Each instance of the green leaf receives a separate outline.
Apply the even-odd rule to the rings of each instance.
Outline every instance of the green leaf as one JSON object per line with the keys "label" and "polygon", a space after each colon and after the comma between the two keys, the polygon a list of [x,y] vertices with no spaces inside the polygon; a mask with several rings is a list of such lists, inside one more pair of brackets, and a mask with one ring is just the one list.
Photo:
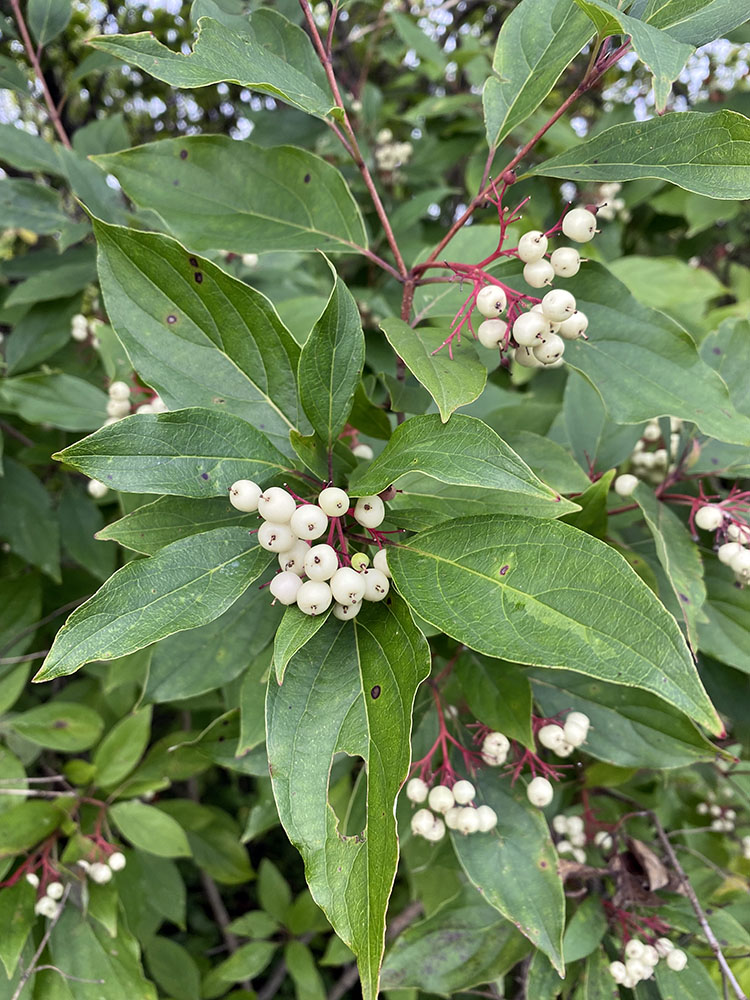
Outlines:
{"label": "green leaf", "polygon": [[94,230],[98,243],[98,270],[107,311],[114,328],[138,374],[159,392],[169,409],[197,405],[241,416],[271,439],[280,450],[291,455],[288,436],[292,427],[307,427],[299,407],[295,377],[300,351],[267,297],[229,275],[208,260],[188,254],[180,244],[166,236],[108,225],[94,220]]}
{"label": "green leaf", "polygon": [[167,413],[133,415],[120,420],[75,443],[53,457],[116,489],[126,492],[169,494],[199,498],[227,495],[229,487],[238,479],[245,478],[262,482],[288,468],[288,461],[263,434],[243,419],[224,412],[196,407]]}
{"label": "green leaf", "polygon": [[389,550],[389,564],[397,589],[421,617],[477,651],[522,663],[571,669],[597,678],[651,691],[718,734],[724,730],[700,682],[691,655],[673,618],[618,553],[601,541],[557,521],[528,519],[507,514],[460,518],[422,532]]}
{"label": "green leaf", "polygon": [[13,90],[25,97],[28,96],[28,81],[24,73],[16,61],[4,56],[0,56],[0,89]]}
{"label": "green leaf", "polygon": [[313,328],[301,351],[298,372],[300,397],[306,413],[315,431],[330,449],[349,418],[356,388],[359,384],[364,363],[365,345],[359,313],[355,300],[340,278],[336,275],[334,287],[325,309]]}
{"label": "green leaf", "polygon": [[702,962],[697,958],[691,955],[685,968],[679,973],[672,971],[665,962],[660,962],[655,970],[655,980],[662,1000],[719,1000],[721,994],[718,987],[710,976]]}
{"label": "green leaf", "polygon": [[[725,382],[702,361],[691,337],[675,322],[663,314],[638,303],[622,284],[598,264],[589,263],[567,286],[590,321],[590,340],[573,342],[566,348],[565,359],[574,368],[583,374],[599,393],[611,417],[619,423],[639,423],[657,416],[671,415],[696,423],[703,432],[724,441],[742,444],[750,444],[750,419],[734,409]],[[693,391],[700,384],[700,393]]]}
{"label": "green leaf", "polygon": [[[37,135],[32,134],[12,123],[0,123],[0,161],[6,163],[20,171],[46,173],[58,176],[65,176],[57,153],[61,144],[49,142]],[[65,6],[65,0],[62,0],[61,6]],[[54,6],[54,0],[50,3]]]}
{"label": "green leaf", "polygon": [[10,458],[3,458],[4,473],[0,493],[0,535],[9,545],[12,552],[36,566],[55,581],[60,581],[59,546],[59,533],[58,522],[51,509],[50,496],[36,477],[23,465]]}
{"label": "green leaf", "polygon": [[563,990],[564,983],[557,972],[543,953],[536,950],[529,966],[526,984],[527,992],[537,1000],[555,1000]]}
{"label": "green leaf", "polygon": [[101,540],[113,540],[130,549],[150,556],[165,546],[179,539],[220,527],[240,526],[249,528],[257,526],[257,513],[243,515],[224,498],[199,499],[186,497],[164,496],[135,510],[97,532],[97,538]]}
{"label": "green leaf", "polygon": [[[275,942],[258,941],[245,944],[239,947],[236,952],[212,970],[204,983],[204,996],[221,996],[225,994],[225,989],[219,984],[219,991],[214,993],[213,986],[214,982],[221,984],[239,982],[259,975],[268,965],[278,946]],[[206,986],[210,987],[209,992],[205,991]]]}
{"label": "green leaf", "polygon": [[70,0],[29,0],[27,8],[27,15],[28,25],[39,46],[43,47],[64,31],[72,16],[72,5]]}
{"label": "green leaf", "polygon": [[591,485],[587,475],[565,447],[546,437],[526,430],[512,430],[505,434],[506,443],[518,453],[534,473],[556,490],[562,493],[579,493],[584,491]]}
{"label": "green leaf", "polygon": [[32,742],[51,749],[72,752],[88,749],[99,740],[104,726],[102,718],[92,709],[84,705],[60,700],[54,700],[12,717],[10,724],[15,732]]}
{"label": "green leaf", "polygon": [[642,13],[643,19],[659,28],[666,30],[673,37],[696,46],[727,36],[732,29],[744,23],[747,19],[748,13],[744,5],[735,3],[731,0],[685,0],[648,0]]}
{"label": "green leaf", "polygon": [[657,178],[677,185],[687,190],[716,199],[747,199],[750,195],[750,122],[743,116],[728,109],[707,114],[692,112],[672,113],[646,121],[622,123],[608,128],[582,143],[532,168],[527,174],[557,177],[575,181],[624,181],[639,178]]}
{"label": "green leaf", "polygon": [[535,670],[532,674],[534,696],[547,717],[572,710],[584,712],[593,721],[584,750],[591,756],[623,768],[677,768],[699,761],[715,759],[716,749],[687,717],[648,692],[592,679],[574,672]]}
{"label": "green leaf", "polygon": [[[34,631],[27,629],[41,618],[41,581],[37,574],[23,572],[21,576],[8,577],[0,582],[0,645],[4,650],[3,655],[19,655],[27,651],[34,637]],[[0,713],[6,709],[0,694]]]}
{"label": "green leaf", "polygon": [[52,234],[60,231],[68,224],[69,219],[63,212],[59,192],[29,180],[5,177],[0,180],[0,213],[5,227],[22,227],[38,234]]}
{"label": "green leaf", "polygon": [[177,821],[158,808],[134,800],[115,803],[109,810],[108,815],[123,836],[137,848],[159,857],[188,857],[192,854],[185,832]]}
{"label": "green leaf", "polygon": [[494,775],[487,776],[480,774],[475,782],[480,800],[493,808],[498,816],[498,827],[491,832],[467,837],[451,834],[457,857],[468,878],[481,893],[483,898],[516,926],[533,944],[547,956],[558,971],[563,974],[562,938],[565,914],[563,886],[557,871],[557,859],[547,823],[540,810],[530,805],[523,788],[512,789],[509,784],[497,782]]}
{"label": "green leaf", "polygon": [[165,993],[175,1000],[200,1000],[200,973],[197,965],[188,951],[171,938],[156,936],[146,944],[145,955],[150,974]]}
{"label": "green leaf", "polygon": [[640,483],[633,494],[633,498],[638,504],[654,539],[657,555],[677,599],[685,623],[689,644],[697,649],[698,639],[698,623],[701,618],[701,610],[706,599],[706,589],[703,578],[703,566],[699,549],[692,539],[689,529],[666,503],[660,502],[650,488]]}
{"label": "green leaf", "polygon": [[148,745],[151,728],[152,708],[147,706],[121,719],[110,729],[93,755],[92,762],[96,768],[95,781],[97,786],[101,788],[113,787],[121,783],[137,764]]}
{"label": "green leaf", "polygon": [[616,994],[613,990],[613,981],[609,969],[609,960],[606,954],[602,949],[598,949],[588,957],[580,981],[579,990],[575,995],[575,1000],[611,1000]]}
{"label": "green leaf", "polygon": [[26,801],[0,812],[0,858],[17,855],[26,851],[49,836],[65,818],[65,814],[57,805],[46,801],[33,800]]}
{"label": "green leaf", "polygon": [[383,987],[389,991],[414,987],[423,991],[448,996],[500,978],[523,957],[528,948],[522,936],[472,889],[466,886],[459,896],[449,899],[435,913],[409,927],[400,935],[386,956],[383,968]]}
{"label": "green leaf", "polygon": [[492,67],[498,75],[487,80],[483,94],[484,113],[488,144],[492,147],[498,146],[506,136],[526,120],[542,102],[552,89],[563,71],[581,50],[593,33],[591,22],[578,8],[567,0],[524,0],[515,6],[504,20],[497,41]]}
{"label": "green leaf", "polygon": [[703,609],[708,619],[706,623],[700,623],[698,628],[700,650],[745,673],[750,675],[750,589],[737,587],[730,568],[722,564],[713,556],[706,553],[704,562],[707,599]]}
{"label": "green leaf", "polygon": [[535,499],[528,494],[516,494],[478,487],[459,486],[452,484],[443,484],[429,476],[418,473],[407,473],[399,482],[399,492],[389,506],[389,519],[397,520],[403,508],[405,514],[416,515],[420,518],[429,517],[429,521],[410,521],[401,525],[412,531],[455,517],[457,512],[466,513],[508,512],[543,518],[560,517],[578,509],[578,505],[563,498],[553,504],[544,499]]}
{"label": "green leaf", "polygon": [[593,483],[581,494],[576,497],[581,509],[564,517],[563,520],[577,528],[604,540],[607,540],[608,518],[607,504],[612,482],[615,476],[616,470],[612,469],[603,475]]}
{"label": "green leaf", "polygon": [[602,938],[607,930],[607,919],[601,905],[601,901],[593,896],[583,900],[573,914],[565,929],[563,940],[563,951],[566,964],[574,962],[586,957],[598,948]]}
{"label": "green leaf", "polygon": [[162,803],[162,810],[176,820],[185,830],[192,852],[194,863],[219,882],[230,885],[238,885],[248,882],[253,876],[246,849],[241,845],[239,827],[233,818],[220,809],[199,804],[190,800],[170,799]]}
{"label": "green leaf", "polygon": [[478,359],[475,348],[468,337],[464,337],[459,345],[454,343],[452,361],[447,352],[447,347],[434,354],[444,340],[444,333],[433,327],[412,328],[401,319],[389,318],[380,325],[392,347],[417,379],[430,393],[439,408],[442,420],[446,422],[455,409],[474,401],[482,392],[486,383],[487,373],[484,365]]}
{"label": "green leaf", "polygon": [[694,51],[693,46],[679,42],[668,33],[619,11],[603,0],[574,0],[592,21],[600,38],[613,34],[629,35],[633,49],[640,59],[652,71],[656,111],[662,112],[666,106],[672,83],[680,74],[687,60]]}
{"label": "green leaf", "polygon": [[300,941],[292,940],[285,946],[284,955],[287,968],[294,983],[297,1000],[325,1000],[326,994],[325,984],[317,967],[316,960],[308,947]]}
{"label": "green leaf", "polygon": [[409,472],[418,472],[445,483],[466,486],[475,486],[510,494],[522,510],[559,503],[560,496],[540,481],[521,458],[489,427],[479,419],[456,413],[444,424],[436,413],[412,418],[398,426],[382,453],[372,462],[359,468],[350,479],[349,491],[353,496],[371,495],[381,491]]}
{"label": "green leaf", "polygon": [[100,508],[85,493],[70,482],[66,482],[58,510],[61,525],[65,526],[63,537],[66,551],[89,572],[100,580],[104,580],[114,571],[117,555],[116,545],[102,544],[95,539],[96,532],[103,527],[104,521]]}
{"label": "green leaf", "polygon": [[103,391],[83,379],[68,374],[43,374],[39,373],[4,379],[0,387],[0,410],[15,412],[24,420],[32,424],[47,424],[69,431],[90,431],[101,427],[106,418],[107,396]]}
{"label": "green leaf", "polygon": [[[271,678],[267,698],[268,759],[280,818],[290,839],[303,856],[310,891],[338,934],[358,957],[364,1000],[374,1000],[378,990],[379,969],[384,946],[385,914],[397,866],[398,850],[394,812],[395,799],[409,769],[412,706],[417,687],[430,671],[427,642],[414,624],[407,608],[395,595],[390,604],[364,606],[354,623],[340,623],[332,617],[290,661],[281,688]],[[338,751],[363,757],[367,764],[367,824],[363,835],[343,837],[327,797],[332,757]]]}
{"label": "green leaf", "polygon": [[218,21],[207,17],[199,18],[197,37],[191,53],[187,56],[169,49],[157,41],[152,32],[143,32],[127,35],[99,36],[90,42],[93,46],[145,71],[173,87],[191,89],[226,81],[278,98],[294,107],[319,117],[327,116],[334,103],[310,41],[302,30],[276,12],[253,13],[246,30],[240,35]]}
{"label": "green leaf", "polygon": [[263,909],[277,919],[280,923],[284,924],[287,911],[292,901],[292,895],[290,886],[279,870],[268,858],[264,858],[260,864],[258,872],[258,883],[257,887],[259,903]]}
{"label": "green leaf", "polygon": [[0,893],[0,924],[3,928],[3,934],[0,938],[0,957],[9,979],[13,977],[21,954],[29,934],[36,921],[34,906],[36,899],[35,889],[23,878],[13,885],[4,888]]}
{"label": "green leaf", "polygon": [[[67,297],[82,290],[96,278],[95,261],[91,247],[74,247],[59,257],[53,265],[41,271],[37,271],[25,280],[15,285],[5,300],[5,306],[25,305]],[[38,185],[36,190],[49,190]],[[66,227],[69,220],[65,219]]]}
{"label": "green leaf", "polygon": [[194,250],[224,249],[238,252],[341,250],[349,246],[366,246],[367,238],[361,213],[342,175],[335,167],[308,151],[291,146],[274,146],[267,148],[218,136],[198,136],[164,140],[116,153],[94,157],[95,162],[118,179],[129,196],[142,207],[156,211],[173,235]]}
{"label": "green leaf", "polygon": [[221,615],[263,571],[270,561],[269,553],[259,547],[244,528],[221,528],[172,543],[147,560],[135,560],[122,567],[87,601],[73,612],[57,635],[36,679],[40,681],[71,673],[90,660],[111,659],[133,652],[174,633],[204,625]]}
{"label": "green leaf", "polygon": [[289,606],[285,611],[274,638],[273,665],[278,683],[282,683],[287,665],[294,655],[309,641],[313,638],[326,621],[328,614],[314,616],[306,615],[295,606]]}
{"label": "green leaf", "polygon": [[479,721],[532,749],[534,745],[531,729],[532,699],[530,684],[525,674],[512,664],[497,660],[490,660],[465,652],[459,658],[456,665],[456,675],[469,708]]}

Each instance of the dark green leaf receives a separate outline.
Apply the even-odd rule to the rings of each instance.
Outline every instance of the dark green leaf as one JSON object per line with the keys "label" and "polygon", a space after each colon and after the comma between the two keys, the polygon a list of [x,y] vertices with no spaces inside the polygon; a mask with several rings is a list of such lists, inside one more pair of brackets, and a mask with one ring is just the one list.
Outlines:
{"label": "dark green leaf", "polygon": [[491,660],[468,653],[463,653],[456,664],[456,674],[469,707],[479,721],[532,749],[534,745],[531,729],[532,699],[529,681],[522,671],[513,665],[499,660]]}
{"label": "dark green leaf", "polygon": [[0,536],[8,542],[11,551],[36,566],[53,579],[59,581],[60,576],[59,557],[59,532],[57,519],[52,513],[49,495],[36,477],[24,466],[12,459],[6,457],[3,461],[4,471],[0,493]]}
{"label": "dark green leaf", "polygon": [[60,522],[64,529],[62,533],[65,549],[75,560],[99,580],[104,580],[114,572],[117,554],[116,546],[96,540],[95,534],[105,523],[99,507],[82,491],[67,482],[63,491],[58,510]]}
{"label": "dark green leaf", "polygon": [[16,855],[26,851],[47,837],[58,827],[65,817],[65,813],[55,804],[46,801],[32,800],[20,803],[0,813],[0,858]]}
{"label": "dark green leaf", "polygon": [[133,652],[174,633],[207,624],[226,611],[263,571],[270,561],[269,553],[259,547],[244,528],[221,528],[172,543],[149,559],[130,562],[111,577],[95,595],[74,611],[58,634],[36,680],[45,680],[71,673],[90,660],[111,659]]}
{"label": "dark green leaf", "polygon": [[75,297],[49,302],[44,302],[32,307],[14,326],[13,334],[6,342],[6,352],[7,372],[11,375],[28,370],[51,356],[67,344],[70,339],[72,316],[78,311],[79,299]]}
{"label": "dark green leaf", "polygon": [[601,541],[557,521],[490,515],[457,519],[423,532],[389,550],[389,565],[398,590],[421,617],[477,651],[523,663],[566,668],[611,681],[652,691],[718,734],[724,730],[697,676],[693,660],[674,620],[617,552]]}
{"label": "dark green leaf", "polygon": [[3,888],[0,892],[0,924],[3,928],[3,933],[0,937],[0,957],[9,980],[14,975],[20,956],[29,934],[36,921],[34,910],[36,895],[34,888],[23,877],[15,885]]}
{"label": "dark green leaf", "polygon": [[198,804],[189,800],[171,799],[162,803],[163,811],[176,820],[185,829],[195,864],[221,883],[230,885],[246,883],[252,878],[253,874],[246,852],[239,839],[239,829],[234,819],[220,809]]}
{"label": "dark green leaf", "polygon": [[104,724],[102,718],[92,709],[84,705],[60,700],[54,700],[12,717],[10,724],[14,731],[33,743],[53,749],[70,752],[85,750],[95,744],[101,736]]}
{"label": "dark green leaf", "polygon": [[50,234],[58,232],[68,224],[68,218],[63,212],[58,192],[29,180],[5,177],[0,180],[0,213],[5,227],[22,227],[39,234]]}
{"label": "dark green leaf", "polygon": [[54,456],[89,476],[125,492],[170,494],[198,498],[226,496],[232,483],[243,477],[262,482],[288,467],[288,461],[261,432],[242,419],[221,411],[214,411],[196,407],[170,413],[133,415],[120,420],[77,442]]}
{"label": "dark green leaf", "polygon": [[691,955],[685,968],[681,972],[677,973],[668,968],[665,962],[660,962],[655,971],[655,979],[662,1000],[719,1000],[720,996],[719,988],[711,978],[702,962],[697,958]]}
{"label": "dark green leaf", "polygon": [[527,430],[513,430],[505,434],[505,442],[516,451],[535,474],[554,489],[562,493],[578,493],[586,490],[590,484],[589,478],[567,449],[555,441]]}
{"label": "dark green leaf", "polygon": [[93,755],[92,762],[96,768],[95,781],[97,786],[104,788],[116,786],[122,782],[136,765],[147,748],[151,729],[152,709],[149,705],[121,719],[109,730]]}
{"label": "dark green leaf", "polygon": [[124,837],[139,849],[160,857],[187,857],[192,854],[185,832],[177,821],[158,808],[134,800],[115,803],[109,810],[108,815]]}
{"label": "dark green leaf", "polygon": [[364,363],[365,345],[359,313],[355,300],[340,278],[336,276],[333,290],[323,313],[316,323],[301,351],[298,373],[300,397],[306,413],[315,431],[330,449],[349,418],[356,388],[359,384]]}
{"label": "dark green leaf", "polygon": [[281,923],[285,922],[286,912],[292,901],[292,895],[290,886],[279,870],[268,858],[264,858],[259,866],[257,891],[259,903],[263,909],[274,917]]}
{"label": "dark green leaf", "polygon": [[715,199],[745,199],[750,197],[750,122],[743,116],[728,109],[707,114],[692,112],[671,113],[651,120],[614,125],[568,151],[560,154],[531,169],[528,174],[557,177],[578,181],[624,181],[639,178],[657,178]]}
{"label": "dark green leaf", "polygon": [[0,89],[4,89],[13,90],[24,96],[28,96],[28,81],[17,62],[5,56],[0,56]]}
{"label": "dark green leaf", "polygon": [[594,897],[583,900],[573,914],[565,929],[563,940],[563,951],[565,962],[569,963],[577,961],[588,956],[597,948],[608,927],[606,916],[602,908],[600,900]]}
{"label": "dark green leaf", "polygon": [[200,973],[197,965],[188,951],[171,938],[163,937],[154,937],[147,945],[145,950],[146,960],[150,974],[165,993],[175,1000],[200,1000]]}
{"label": "dark green leaf", "polygon": [[66,27],[72,16],[72,7],[71,0],[29,0],[27,8],[27,15],[28,25],[39,46],[43,47],[59,35]]}
{"label": "dark green leaf", "polygon": [[453,359],[449,358],[447,346],[435,354],[445,338],[445,333],[434,327],[412,328],[400,319],[390,318],[381,323],[381,327],[392,347],[417,379],[430,393],[438,406],[443,422],[447,421],[454,410],[475,400],[481,393],[486,383],[487,374],[485,367],[478,359],[475,348],[468,337],[464,337],[459,345],[453,345]]}
{"label": "dark green leaf", "polygon": [[709,621],[699,624],[699,644],[702,651],[745,673],[750,674],[750,589],[737,586],[730,568],[722,564],[714,557],[706,554],[704,562],[707,599],[703,609]]}
{"label": "dark green leaf", "polygon": [[3,379],[0,388],[0,409],[16,413],[24,420],[32,424],[48,424],[65,430],[78,431],[90,431],[99,428],[106,419],[107,396],[103,391],[80,378],[65,374],[32,374]]}

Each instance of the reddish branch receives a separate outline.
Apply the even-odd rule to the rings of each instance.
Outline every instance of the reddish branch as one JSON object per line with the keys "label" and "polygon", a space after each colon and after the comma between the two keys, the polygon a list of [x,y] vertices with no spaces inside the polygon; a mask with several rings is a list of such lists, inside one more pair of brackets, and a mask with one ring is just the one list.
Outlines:
{"label": "reddish branch", "polygon": [[71,143],[63,126],[56,106],[50,92],[24,18],[20,8],[19,0],[11,0],[12,9],[20,31],[26,53],[41,87],[44,99],[50,118],[60,140],[66,148],[71,149]]}

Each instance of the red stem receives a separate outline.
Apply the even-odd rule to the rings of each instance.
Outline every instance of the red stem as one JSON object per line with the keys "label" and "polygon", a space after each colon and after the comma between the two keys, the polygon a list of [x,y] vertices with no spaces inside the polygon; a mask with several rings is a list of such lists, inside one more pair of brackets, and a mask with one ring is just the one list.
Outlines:
{"label": "red stem", "polygon": [[40,65],[38,54],[41,50],[35,51],[20,7],[19,0],[11,0],[12,9],[19,28],[26,52],[35,74],[41,86],[44,99],[50,118],[61,142],[66,148],[71,149],[71,143],[63,126],[57,109],[51,95]]}

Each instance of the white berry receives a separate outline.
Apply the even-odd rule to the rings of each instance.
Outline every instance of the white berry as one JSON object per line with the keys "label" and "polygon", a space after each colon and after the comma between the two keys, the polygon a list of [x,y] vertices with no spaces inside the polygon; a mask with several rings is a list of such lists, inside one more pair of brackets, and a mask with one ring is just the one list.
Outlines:
{"label": "white berry", "polygon": [[430,830],[436,820],[431,811],[427,809],[421,809],[414,813],[411,820],[411,829],[413,834],[421,836],[425,836],[426,832]]}
{"label": "white berry", "polygon": [[565,236],[579,243],[589,242],[596,233],[596,216],[585,208],[577,208],[567,212],[562,221],[562,231]]}
{"label": "white berry", "polygon": [[458,829],[458,823],[460,815],[462,811],[462,807],[456,806],[452,806],[444,815],[444,819],[446,826],[450,829]]}
{"label": "white berry", "polygon": [[416,803],[423,803],[427,798],[429,789],[427,784],[420,777],[414,777],[407,782],[406,789],[406,795],[409,800]]}
{"label": "white berry", "polygon": [[665,960],[667,965],[672,971],[679,972],[683,970],[687,964],[687,956],[685,952],[680,949],[675,948],[668,953]]}
{"label": "white berry", "polygon": [[548,322],[540,312],[531,310],[518,316],[513,325],[513,336],[517,344],[525,347],[536,346],[539,342],[539,337],[550,332]]}
{"label": "white berry", "polygon": [[[136,414],[152,414],[155,412],[151,403],[146,403],[139,405],[136,409]],[[128,412],[130,408],[128,403]],[[126,415],[124,412],[122,416]],[[109,406],[108,411],[109,413]]]}
{"label": "white berry", "polygon": [[258,504],[262,491],[260,486],[256,483],[250,480],[243,479],[237,481],[232,484],[229,490],[229,500],[233,507],[243,512],[255,512],[258,508]]}
{"label": "white berry", "polygon": [[548,749],[555,750],[565,739],[563,728],[556,724],[547,724],[539,729],[537,735],[537,739],[540,744]]}
{"label": "white berry", "polygon": [[557,361],[563,355],[565,348],[565,341],[556,334],[551,334],[545,341],[534,348],[533,352],[536,358],[545,365],[551,364]]}
{"label": "white berry", "polygon": [[423,835],[425,839],[431,842],[438,842],[444,838],[446,829],[443,819],[435,817],[433,824]]}
{"label": "white berry", "polygon": [[324,613],[329,607],[333,599],[330,587],[324,582],[308,580],[303,583],[297,593],[297,606],[303,613],[314,616]]}
{"label": "white berry", "polygon": [[725,565],[731,565],[732,560],[742,551],[742,546],[737,542],[728,542],[721,545],[717,551],[717,555],[720,562]]}
{"label": "white berry", "polygon": [[480,832],[488,832],[496,827],[498,822],[498,818],[496,812],[489,806],[484,804],[475,809],[479,825],[478,828]]}
{"label": "white berry", "polygon": [[588,316],[578,309],[574,314],[560,324],[558,332],[565,340],[575,340],[580,338],[586,331],[589,325]]}
{"label": "white berry", "polygon": [[635,476],[631,474],[622,474],[615,479],[613,486],[615,492],[621,497],[626,498],[631,496],[636,488],[639,484],[639,479]]}
{"label": "white berry", "polygon": [[318,495],[318,505],[329,517],[339,517],[346,514],[350,505],[350,500],[348,495],[344,490],[337,487],[327,487]]}
{"label": "white berry", "polygon": [[659,959],[659,955],[656,949],[650,945],[645,945],[643,954],[641,960],[644,964],[653,967],[657,966]]}
{"label": "white berry", "polygon": [[36,903],[34,909],[35,914],[44,916],[51,919],[56,917],[59,908],[57,902],[53,899],[46,895],[40,898]]}
{"label": "white berry", "polygon": [[560,247],[551,253],[550,262],[557,276],[564,277],[572,277],[580,270],[581,259],[577,250],[572,247]]}
{"label": "white berry", "polygon": [[573,295],[569,292],[563,289],[553,289],[542,298],[541,304],[543,313],[547,318],[553,322],[562,322],[571,317],[576,312],[576,301]]}
{"label": "white berry", "polygon": [[334,599],[339,603],[343,605],[358,604],[365,595],[366,587],[364,576],[349,567],[341,567],[334,574],[330,582],[330,586]]}
{"label": "white berry", "polygon": [[26,874],[25,878],[28,883],[34,888],[38,888],[40,880],[38,876],[34,873],[31,872]]}
{"label": "white berry", "polygon": [[350,604],[345,604],[335,603],[333,609],[333,615],[336,619],[344,621],[353,619],[357,616],[362,606],[362,601]]}
{"label": "white berry", "polygon": [[286,571],[290,571],[302,576],[305,572],[304,562],[311,548],[303,541],[297,540],[291,548],[278,554],[278,562],[281,569]]}
{"label": "white berry", "polygon": [[547,260],[541,259],[525,264],[523,271],[523,277],[527,284],[535,288],[541,288],[552,283],[556,274],[551,264]]}
{"label": "white berry", "polygon": [[364,579],[365,583],[365,588],[364,599],[368,601],[382,601],[387,595],[390,588],[390,584],[388,578],[378,569],[373,568],[364,570],[361,575]]}
{"label": "white berry", "polygon": [[311,504],[304,504],[297,508],[290,518],[290,527],[293,533],[299,538],[307,540],[313,540],[324,534],[328,526],[328,518],[319,506]]}
{"label": "white berry", "polygon": [[116,851],[109,856],[108,861],[109,867],[115,872],[121,871],[126,867],[127,861],[125,856],[122,852]]}
{"label": "white berry", "polygon": [[372,529],[378,527],[384,519],[385,513],[385,507],[383,501],[378,495],[371,496],[360,497],[355,504],[354,513],[355,520],[364,527]]}
{"label": "white berry", "polygon": [[546,807],[552,800],[554,796],[553,788],[549,780],[541,776],[537,776],[531,781],[527,787],[527,796],[532,805],[542,808]]}
{"label": "white berry", "polygon": [[750,543],[750,527],[743,525],[741,526],[735,523],[731,523],[727,529],[727,534],[730,540],[738,542],[742,544],[746,544]]}
{"label": "white berry", "polygon": [[466,835],[479,831],[479,820],[477,814],[477,810],[470,807],[465,807],[461,809],[458,817],[456,829],[464,835]]}
{"label": "white berry", "polygon": [[481,753],[484,762],[491,766],[499,766],[505,763],[510,747],[510,743],[506,736],[499,732],[491,732],[485,738],[482,744]]}
{"label": "white berry", "polygon": [[616,984],[622,984],[626,975],[626,969],[624,964],[619,961],[613,961],[609,966],[609,971]]}
{"label": "white berry", "polygon": [[523,367],[530,368],[538,368],[543,367],[543,363],[536,357],[530,348],[524,346],[520,346],[515,349],[513,357],[516,363]]}
{"label": "white berry", "polygon": [[714,531],[722,526],[724,518],[724,514],[721,507],[714,505],[704,505],[697,510],[695,517],[695,524],[700,528],[707,531]]}
{"label": "white berry", "polygon": [[476,298],[476,306],[478,310],[483,316],[490,317],[495,317],[500,316],[507,306],[507,298],[503,289],[496,285],[488,285],[481,289]]}
{"label": "white berry", "polygon": [[580,747],[586,741],[587,735],[587,729],[576,723],[569,720],[565,724],[563,730],[565,741],[575,748]]}
{"label": "white berry", "polygon": [[64,893],[64,885],[58,881],[53,881],[48,884],[46,888],[46,895],[53,900],[58,901],[61,899]]}
{"label": "white berry", "polygon": [[368,444],[361,443],[352,448],[352,453],[355,457],[371,461],[374,456],[373,450]]}
{"label": "white berry", "polygon": [[387,558],[387,553],[385,549],[378,550],[373,559],[373,568],[378,570],[390,579],[391,575],[388,565]]}
{"label": "white berry", "polygon": [[128,415],[130,412],[130,402],[127,400],[123,400],[115,398],[111,398],[106,405],[106,411],[108,416],[118,418]]}
{"label": "white berry", "polygon": [[625,954],[628,959],[640,959],[644,952],[644,946],[643,942],[636,938],[631,938],[625,947]]}
{"label": "white berry", "polygon": [[261,494],[258,501],[258,511],[265,520],[280,523],[288,523],[296,508],[296,502],[289,492],[279,487],[271,487]]}
{"label": "white berry", "polygon": [[454,783],[452,790],[453,795],[456,803],[460,805],[466,805],[472,802],[476,793],[474,786],[470,781],[463,779]]}
{"label": "white berry", "polygon": [[283,605],[290,605],[295,603],[297,598],[297,594],[302,584],[300,576],[291,571],[283,571],[275,576],[270,584],[270,593]]}
{"label": "white berry", "polygon": [[308,548],[304,560],[304,570],[310,580],[319,581],[327,581],[331,579],[339,567],[338,557],[334,548],[327,544],[323,543]]}
{"label": "white berry", "polygon": [[546,236],[540,231],[533,230],[525,233],[520,238],[517,249],[519,258],[526,263],[532,263],[543,258],[547,249],[548,241]]}
{"label": "white berry", "polygon": [[507,333],[507,325],[504,321],[497,319],[488,319],[481,323],[477,330],[477,338],[484,347],[490,349],[496,349],[505,344]]}
{"label": "white berry", "polygon": [[588,731],[591,723],[589,716],[582,712],[576,711],[571,711],[566,716],[565,723],[570,722],[583,727]]}
{"label": "white berry", "polygon": [[559,757],[564,758],[568,757],[573,753],[575,746],[564,738],[560,743],[553,748],[553,752]]}
{"label": "white berry", "polygon": [[111,383],[108,389],[108,393],[111,399],[120,400],[129,400],[130,394],[130,388],[124,381],[116,381]]}
{"label": "white berry", "polygon": [[106,884],[112,879],[112,870],[108,865],[97,862],[91,865],[88,871],[89,876],[96,884]]}
{"label": "white berry", "polygon": [[657,952],[661,958],[665,958],[675,947],[672,941],[665,937],[661,937],[656,942],[655,947]]}
{"label": "white berry", "polygon": [[96,499],[102,499],[108,494],[109,488],[103,483],[97,480],[93,479],[87,483],[87,491],[89,495]]}
{"label": "white berry", "polygon": [[259,527],[257,537],[259,545],[269,551],[278,553],[289,551],[297,540],[287,523],[278,523],[268,520]]}
{"label": "white berry", "polygon": [[436,812],[443,813],[455,805],[455,800],[451,789],[444,785],[436,785],[430,791],[428,797],[428,801],[430,808]]}

